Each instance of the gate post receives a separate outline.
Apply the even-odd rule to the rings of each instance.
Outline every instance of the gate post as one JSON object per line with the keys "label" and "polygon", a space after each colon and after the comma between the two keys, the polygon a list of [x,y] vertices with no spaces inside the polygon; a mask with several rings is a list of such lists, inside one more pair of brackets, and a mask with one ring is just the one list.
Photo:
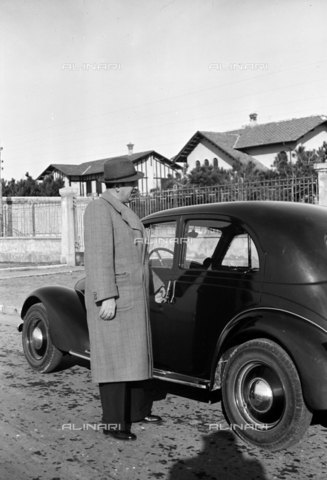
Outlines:
{"label": "gate post", "polygon": [[61,197],[62,223],[61,250],[60,263],[66,263],[67,265],[74,266],[76,265],[75,252],[75,211],[76,199],[78,192],[78,190],[72,187],[65,187],[59,190]]}
{"label": "gate post", "polygon": [[318,175],[318,191],[319,199],[318,204],[320,205],[327,206],[327,163],[315,163],[313,168],[317,171]]}

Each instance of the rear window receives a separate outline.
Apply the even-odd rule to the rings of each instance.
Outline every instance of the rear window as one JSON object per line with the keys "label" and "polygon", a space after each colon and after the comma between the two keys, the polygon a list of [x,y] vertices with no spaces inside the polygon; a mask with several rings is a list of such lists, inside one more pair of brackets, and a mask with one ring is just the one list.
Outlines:
{"label": "rear window", "polygon": [[250,236],[246,233],[243,233],[234,237],[231,242],[221,264],[222,266],[227,267],[244,269],[259,270],[259,259],[258,252],[254,243]]}

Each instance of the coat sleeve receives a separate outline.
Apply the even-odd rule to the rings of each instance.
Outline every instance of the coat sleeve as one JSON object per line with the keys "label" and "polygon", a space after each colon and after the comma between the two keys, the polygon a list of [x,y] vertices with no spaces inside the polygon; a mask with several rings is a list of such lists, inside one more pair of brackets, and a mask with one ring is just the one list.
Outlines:
{"label": "coat sleeve", "polygon": [[84,258],[86,278],[86,288],[90,291],[93,296],[95,303],[100,302],[109,298],[118,296],[118,293],[115,281],[114,260],[114,244],[113,225],[109,209],[99,200],[92,200],[88,205],[85,211],[84,218],[84,237],[85,249]]}

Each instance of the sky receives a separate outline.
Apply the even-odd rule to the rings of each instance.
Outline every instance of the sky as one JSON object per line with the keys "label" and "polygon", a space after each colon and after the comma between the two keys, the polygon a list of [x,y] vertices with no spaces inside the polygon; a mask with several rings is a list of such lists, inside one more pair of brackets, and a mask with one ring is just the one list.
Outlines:
{"label": "sky", "polygon": [[327,115],[327,77],[326,30],[327,4],[325,0],[19,0],[0,0],[0,143],[3,161],[2,179],[22,179],[27,171],[35,179],[51,164],[74,164],[126,154],[128,142],[134,143],[134,152],[154,150],[168,158],[175,156],[198,130],[221,132],[239,128],[249,123],[249,113],[257,113],[259,124],[314,115]]}

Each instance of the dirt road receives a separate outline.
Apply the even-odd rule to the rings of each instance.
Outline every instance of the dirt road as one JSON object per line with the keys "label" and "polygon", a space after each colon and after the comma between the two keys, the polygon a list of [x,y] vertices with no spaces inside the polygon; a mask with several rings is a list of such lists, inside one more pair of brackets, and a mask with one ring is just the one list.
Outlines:
{"label": "dirt road", "polygon": [[26,270],[16,269],[4,269],[0,270],[0,305],[8,305],[21,307],[25,299],[31,292],[33,290],[44,285],[59,285],[73,287],[78,280],[84,277],[84,267],[71,267],[61,266],[59,267],[31,269]]}
{"label": "dirt road", "polygon": [[[77,364],[71,359],[67,359],[61,371],[46,375],[37,374],[28,367],[21,349],[21,335],[15,329],[20,320],[18,316],[0,314],[0,393],[1,411],[0,480],[95,480],[118,479],[146,480],[150,479],[179,480],[212,479],[268,479],[326,479],[327,475],[327,429],[321,424],[312,425],[306,437],[293,449],[272,454],[248,446],[228,431],[218,398],[209,406],[206,392],[194,392],[190,389],[169,385],[166,392],[158,393],[153,412],[164,417],[165,421],[161,426],[134,424],[133,431],[138,437],[136,442],[125,443],[112,440],[94,429],[100,418],[100,402],[96,385],[92,384],[87,362]],[[19,299],[25,296],[24,289],[33,289],[41,277],[19,279],[9,278],[0,282],[0,298]],[[59,274],[59,280],[71,286],[84,272],[75,272],[71,274]],[[209,431],[209,424],[219,424],[219,430],[215,432]],[[42,279],[43,283],[58,283],[57,274],[49,282]],[[154,386],[166,387],[163,382]]]}

